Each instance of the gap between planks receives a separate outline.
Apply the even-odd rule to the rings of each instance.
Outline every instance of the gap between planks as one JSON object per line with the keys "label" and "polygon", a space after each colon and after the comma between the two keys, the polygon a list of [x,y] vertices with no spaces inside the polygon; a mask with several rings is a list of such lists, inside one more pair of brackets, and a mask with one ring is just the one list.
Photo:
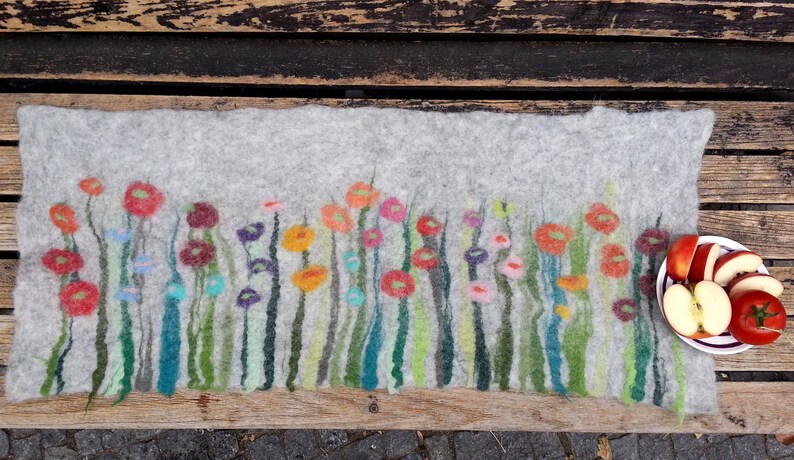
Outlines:
{"label": "gap between planks", "polygon": [[535,113],[549,115],[561,115],[585,112],[596,106],[605,106],[635,112],[655,110],[689,110],[709,108],[715,111],[716,121],[712,136],[706,147],[710,149],[745,150],[794,150],[794,132],[791,128],[794,118],[794,102],[782,102],[708,101],[704,102],[670,101],[531,101],[509,100],[474,100],[470,101],[385,99],[375,100],[350,99],[262,98],[191,96],[108,95],[80,94],[7,94],[0,94],[0,140],[13,142],[19,140],[19,131],[16,119],[16,110],[23,105],[44,105],[114,111],[155,109],[204,110],[229,110],[241,108],[263,108],[282,109],[311,104],[318,104],[333,107],[387,107],[454,112],[480,110],[516,113]]}
{"label": "gap between planks", "polygon": [[[785,152],[779,155],[757,155],[750,156],[724,155],[704,155],[698,186],[701,204],[739,203],[744,204],[794,204],[794,193],[790,193],[794,174],[794,152]],[[22,178],[21,163],[17,147],[0,147],[0,196],[19,196],[22,192]]]}
{"label": "gap between planks", "polygon": [[[0,400],[4,426],[10,428],[252,428],[289,429],[301,428],[447,430],[505,430],[666,433],[677,432],[704,433],[761,433],[794,432],[794,419],[784,403],[794,392],[794,382],[717,382],[718,412],[687,417],[680,425],[673,411],[648,405],[626,406],[614,399],[571,397],[569,402],[559,396],[497,391],[482,392],[472,389],[405,389],[393,396],[384,391],[369,392],[344,388],[289,392],[282,389],[246,394],[219,394],[180,390],[170,399],[157,394],[131,393],[121,405],[112,406],[113,399],[98,398],[90,410],[86,411],[86,395],[82,394],[16,403]],[[373,403],[377,404],[377,413],[369,410]],[[5,379],[0,377],[1,389]]]}
{"label": "gap between planks", "polygon": [[493,34],[516,36],[533,34],[740,40],[779,42],[794,42],[792,5],[780,2],[699,1],[641,0],[609,3],[607,8],[602,1],[559,0],[551,2],[519,1],[483,2],[391,2],[380,0],[365,2],[319,2],[308,0],[252,0],[245,2],[220,3],[210,0],[193,0],[187,6],[141,0],[129,0],[98,4],[44,0],[20,0],[6,3],[6,13],[0,23],[0,30],[31,32],[225,32],[284,32],[452,34]]}

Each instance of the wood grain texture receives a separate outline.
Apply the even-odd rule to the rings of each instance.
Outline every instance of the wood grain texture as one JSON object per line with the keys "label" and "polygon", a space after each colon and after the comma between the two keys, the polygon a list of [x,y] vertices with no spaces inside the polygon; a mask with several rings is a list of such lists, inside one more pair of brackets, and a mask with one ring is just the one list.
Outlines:
{"label": "wood grain texture", "polygon": [[196,0],[176,2],[137,0],[115,1],[14,0],[0,2],[0,30],[19,31],[142,32],[307,32],[362,33],[483,33],[513,35],[542,34],[593,36],[669,37],[703,39],[731,39],[794,42],[794,18],[791,5],[783,2],[685,1],[656,0],[640,1],[562,0],[542,2],[532,0],[443,2],[428,0],[413,2],[382,0],[363,2],[298,0],[255,0],[244,2],[219,2],[212,0]]}
{"label": "wood grain texture", "polygon": [[263,98],[125,95],[63,94],[22,94],[0,94],[0,140],[18,141],[19,131],[16,119],[16,110],[23,105],[47,105],[71,108],[82,108],[113,111],[167,108],[183,110],[231,110],[239,108],[288,108],[308,104],[319,104],[334,107],[392,107],[418,110],[453,111],[485,110],[516,113],[565,114],[586,112],[596,105],[617,108],[633,112],[653,110],[692,110],[702,108],[710,108],[716,112],[716,123],[707,149],[753,150],[794,150],[794,102],[750,102],[728,101],[692,102],[678,101],[538,101],[492,100],[459,101],[439,100],[396,100]]}
{"label": "wood grain texture", "polygon": [[[110,399],[97,399],[89,411],[85,411],[86,395],[58,397],[21,403],[0,402],[5,428],[249,428],[294,429],[298,428],[452,430],[503,430],[664,433],[676,432],[711,433],[765,433],[794,431],[794,419],[785,403],[794,393],[794,382],[717,382],[719,413],[690,416],[680,426],[673,411],[645,405],[625,406],[617,400],[571,397],[570,403],[558,396],[504,392],[480,392],[468,389],[442,390],[425,390],[407,389],[393,396],[384,391],[370,392],[348,389],[287,392],[283,390],[225,395],[180,390],[170,399],[154,394],[131,393],[121,405],[113,407]],[[379,411],[372,413],[369,409],[374,400]]]}
{"label": "wood grain texture", "polygon": [[0,366],[6,366],[8,363],[9,354],[14,335],[15,319],[12,315],[0,315]]}
{"label": "wood grain texture", "polygon": [[[735,155],[708,155],[703,158],[701,173],[698,185],[701,204],[794,204],[794,193],[790,193],[794,176],[794,151],[780,155],[739,156]],[[17,147],[0,147],[0,195],[15,196],[21,194],[22,188],[21,164]]]}
{"label": "wood grain texture", "polygon": [[[790,237],[794,232],[794,211],[713,211],[701,210],[699,216],[698,233],[706,235],[719,235],[739,241],[752,250],[757,252],[767,259],[794,259],[794,239]],[[16,203],[0,203],[0,251],[18,251],[14,219],[16,208]]]}
{"label": "wood grain texture", "polygon": [[456,87],[503,88],[590,88],[745,89],[794,90],[792,49],[783,43],[659,42],[489,41],[447,41],[317,40],[271,38],[253,35],[135,34],[89,34],[6,34],[0,42],[0,78],[51,79],[93,81],[250,84],[274,86]]}

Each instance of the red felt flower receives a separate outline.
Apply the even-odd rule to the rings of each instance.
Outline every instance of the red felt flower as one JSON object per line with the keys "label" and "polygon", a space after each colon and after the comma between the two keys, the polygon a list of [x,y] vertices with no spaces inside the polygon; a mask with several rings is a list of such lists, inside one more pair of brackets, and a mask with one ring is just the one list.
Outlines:
{"label": "red felt flower", "polygon": [[621,278],[627,275],[630,269],[630,263],[622,246],[614,244],[607,244],[602,249],[600,268],[603,274],[609,277],[617,278]]}
{"label": "red felt flower", "polygon": [[188,213],[186,219],[187,223],[191,228],[202,229],[212,228],[218,224],[219,220],[219,215],[217,209],[211,204],[204,202],[198,202],[188,206]]}
{"label": "red felt flower", "polygon": [[49,211],[50,218],[54,225],[66,234],[71,234],[75,232],[79,229],[79,224],[71,207],[64,203],[59,203],[52,206]]}
{"label": "red felt flower", "polygon": [[413,252],[411,259],[412,265],[423,270],[430,270],[439,266],[441,262],[435,251],[428,247],[423,247]]}
{"label": "red felt flower", "polygon": [[94,177],[89,177],[84,179],[79,182],[79,188],[84,192],[92,196],[99,196],[103,191],[103,186],[100,180]]}
{"label": "red felt flower", "polygon": [[560,255],[564,252],[569,241],[573,240],[573,232],[567,227],[561,224],[547,223],[539,227],[534,234],[534,238],[540,249],[544,252],[553,255]]}
{"label": "red felt flower", "polygon": [[147,218],[153,216],[159,209],[162,205],[165,199],[164,195],[156,188],[150,184],[138,181],[129,185],[124,196],[123,207],[132,215],[142,218]]}
{"label": "red felt flower", "polygon": [[98,305],[99,295],[98,288],[92,283],[85,281],[78,281],[67,284],[61,291],[59,296],[65,312],[68,317],[85,316],[92,314]]}
{"label": "red felt flower", "polygon": [[44,254],[41,260],[43,265],[48,269],[58,275],[65,275],[79,271],[83,266],[83,259],[79,254],[71,251],[59,249],[51,249]]}
{"label": "red felt flower", "polygon": [[187,243],[180,252],[180,261],[185,265],[193,267],[203,267],[208,265],[213,259],[215,254],[215,250],[213,246],[204,241],[192,239],[187,242]]}
{"label": "red felt flower", "polygon": [[619,299],[614,302],[612,306],[613,314],[621,321],[625,322],[629,322],[633,320],[637,315],[637,305],[633,300],[629,299]]}
{"label": "red felt flower", "polygon": [[585,220],[588,225],[595,230],[604,234],[608,235],[615,231],[620,224],[620,220],[617,214],[613,212],[610,208],[603,203],[594,203],[590,210],[585,216]]}
{"label": "red felt flower", "polygon": [[636,241],[635,244],[636,249],[645,255],[649,256],[659,252],[665,251],[669,245],[670,237],[669,232],[655,228],[651,228],[644,231]]}
{"label": "red felt flower", "polygon": [[430,216],[420,216],[417,222],[417,231],[423,236],[433,236],[439,233],[443,228],[443,224],[434,218]]}
{"label": "red felt flower", "polygon": [[400,270],[391,270],[383,275],[381,279],[381,288],[383,292],[392,297],[399,298],[404,298],[412,295],[415,289],[414,279],[407,273]]}

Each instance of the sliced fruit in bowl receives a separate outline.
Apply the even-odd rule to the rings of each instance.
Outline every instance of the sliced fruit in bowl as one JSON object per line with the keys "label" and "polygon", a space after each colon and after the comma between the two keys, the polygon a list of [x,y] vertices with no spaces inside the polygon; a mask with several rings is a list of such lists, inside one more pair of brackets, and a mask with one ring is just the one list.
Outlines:
{"label": "sliced fruit in bowl", "polygon": [[664,294],[662,303],[664,316],[673,330],[679,335],[692,339],[702,339],[717,336],[725,332],[731,321],[731,301],[723,288],[712,281],[705,280],[689,285],[675,284],[669,287]]}

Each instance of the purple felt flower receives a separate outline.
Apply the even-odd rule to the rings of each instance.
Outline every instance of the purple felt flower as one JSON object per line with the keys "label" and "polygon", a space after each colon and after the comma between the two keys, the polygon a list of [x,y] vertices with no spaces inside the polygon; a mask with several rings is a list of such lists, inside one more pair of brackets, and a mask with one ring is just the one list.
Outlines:
{"label": "purple felt flower", "polygon": [[246,309],[262,300],[262,297],[253,289],[248,287],[241,290],[237,298],[237,305],[242,308]]}
{"label": "purple felt flower", "polygon": [[241,228],[236,231],[238,239],[242,242],[245,243],[257,241],[264,233],[265,227],[263,222],[256,222],[247,225]]}
{"label": "purple felt flower", "polygon": [[464,253],[464,257],[466,261],[469,265],[475,266],[483,263],[488,260],[488,253],[485,249],[478,247],[471,247]]}
{"label": "purple felt flower", "polygon": [[276,271],[276,267],[274,263],[270,260],[265,258],[258,258],[250,261],[248,265],[248,269],[252,275],[259,274],[265,272],[274,275]]}

